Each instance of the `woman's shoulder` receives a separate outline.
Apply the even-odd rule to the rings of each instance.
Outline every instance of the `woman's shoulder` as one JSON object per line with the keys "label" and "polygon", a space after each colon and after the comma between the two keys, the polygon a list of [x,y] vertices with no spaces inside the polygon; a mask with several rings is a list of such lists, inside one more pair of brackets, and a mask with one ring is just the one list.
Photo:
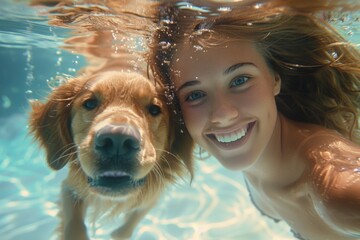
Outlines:
{"label": "woman's shoulder", "polygon": [[291,121],[291,120],[286,119],[282,121],[285,126],[284,128],[287,136],[283,141],[287,142],[287,146],[292,149],[294,153],[300,161],[304,161],[305,165],[314,170],[318,168],[328,168],[332,170],[334,174],[349,171],[354,172],[358,172],[358,176],[360,180],[360,145],[350,140],[336,131],[312,124]]}
{"label": "woman's shoulder", "polygon": [[327,222],[334,227],[356,234],[360,233],[360,226],[356,223],[360,222],[360,145],[351,141],[337,132],[317,125],[287,121],[285,122],[288,134],[292,134],[291,138],[295,139],[294,144],[297,150],[298,161],[303,161],[307,167],[305,172],[307,185],[319,215],[324,217]]}
{"label": "woman's shoulder", "polygon": [[319,125],[301,122],[297,122],[289,119],[281,115],[283,141],[285,141],[288,148],[304,153],[302,157],[306,156],[310,157],[314,154],[320,154],[326,158],[326,154],[331,152],[337,155],[343,154],[347,157],[349,155],[353,156],[354,154],[359,158],[360,149],[360,145],[353,142],[335,130],[329,129]]}
{"label": "woman's shoulder", "polygon": [[326,220],[329,225],[342,231],[347,234],[352,233],[359,236],[360,232],[360,199],[360,146],[337,134],[322,134],[309,140],[309,143],[314,145],[307,145],[307,149],[304,160],[308,162],[308,188],[313,199],[316,211]]}
{"label": "woman's shoulder", "polygon": [[[346,166],[360,166],[360,145],[352,141],[334,130],[311,124],[297,124],[297,133],[298,131],[297,147],[301,154],[298,154],[303,158],[305,158],[313,164],[311,165],[330,165],[337,168],[341,168],[343,170],[347,170]],[[296,127],[292,131],[296,135],[295,131]]]}
{"label": "woman's shoulder", "polygon": [[[308,168],[307,174],[309,174],[312,186],[315,191],[323,197],[329,200],[342,196],[349,195],[347,192],[356,185],[359,191],[357,196],[360,196],[360,146],[339,134],[333,131],[320,130],[307,138],[304,143],[301,150],[302,151],[301,156],[302,160],[305,161]],[[360,197],[357,197],[359,206],[360,208]]]}

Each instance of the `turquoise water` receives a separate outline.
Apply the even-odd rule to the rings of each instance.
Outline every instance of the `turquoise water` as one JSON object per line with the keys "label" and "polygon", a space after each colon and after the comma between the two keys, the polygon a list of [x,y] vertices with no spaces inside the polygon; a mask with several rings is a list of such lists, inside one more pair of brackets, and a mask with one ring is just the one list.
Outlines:
{"label": "turquoise water", "polygon": [[[28,7],[22,2],[13,2],[9,0],[1,0],[2,6],[0,10],[0,177],[0,239],[5,240],[17,240],[32,239],[43,240],[54,239],[53,232],[58,223],[57,215],[58,209],[57,205],[61,181],[67,174],[66,168],[56,172],[49,169],[44,159],[44,154],[27,133],[27,114],[29,110],[28,99],[44,97],[50,90],[49,85],[58,80],[53,77],[59,75],[65,77],[72,75],[85,64],[83,57],[60,49],[62,41],[70,34],[68,30],[48,26],[46,17],[40,15],[41,9]],[[285,223],[276,223],[260,214],[250,202],[241,174],[225,170],[213,158],[205,161],[198,161],[195,181],[190,185],[185,180],[167,190],[159,202],[138,226],[132,239],[175,239],[269,239],[282,240],[295,239]],[[344,22],[337,23],[342,32],[354,43],[360,43],[359,22],[344,18]],[[108,239],[109,232],[118,225],[114,224],[105,226],[88,226],[92,239]]]}

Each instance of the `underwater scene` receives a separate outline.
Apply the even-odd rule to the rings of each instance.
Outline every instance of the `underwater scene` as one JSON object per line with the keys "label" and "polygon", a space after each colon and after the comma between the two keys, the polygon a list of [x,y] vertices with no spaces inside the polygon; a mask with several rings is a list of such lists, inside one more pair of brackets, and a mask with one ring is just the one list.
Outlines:
{"label": "underwater scene", "polygon": [[[53,87],[76,75],[79,70],[87,64],[86,57],[70,47],[64,47],[75,33],[74,29],[49,24],[48,10],[51,6],[30,6],[29,1],[19,0],[1,0],[0,17],[0,184],[0,235],[2,240],[20,240],[31,239],[42,240],[57,239],[54,233],[59,223],[58,217],[61,182],[67,176],[68,168],[66,167],[58,171],[51,170],[47,165],[45,153],[29,132],[28,123],[31,99],[43,99],[52,91]],[[264,239],[285,240],[296,239],[286,222],[277,222],[261,214],[252,203],[241,173],[224,169],[215,158],[210,158],[195,161],[195,176],[191,183],[188,178],[181,179],[166,189],[158,202],[137,226],[131,239],[153,240],[201,240],[215,239],[258,240]],[[360,44],[360,13],[341,15],[333,24],[345,37],[355,44]],[[101,219],[95,223],[87,222],[89,237],[94,240],[103,240],[110,239],[109,234],[122,223],[122,215],[109,223]]]}

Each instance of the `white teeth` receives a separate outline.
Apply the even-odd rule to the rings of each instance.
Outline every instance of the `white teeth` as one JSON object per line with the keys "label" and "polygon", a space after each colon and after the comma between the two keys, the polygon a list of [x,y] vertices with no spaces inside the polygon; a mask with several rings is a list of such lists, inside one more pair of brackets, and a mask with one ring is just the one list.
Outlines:
{"label": "white teeth", "polygon": [[247,132],[247,128],[245,128],[243,129],[238,131],[230,134],[222,135],[216,135],[215,133],[216,140],[222,143],[228,143],[236,141],[240,139],[245,136]]}
{"label": "white teeth", "polygon": [[126,173],[121,171],[107,171],[102,173],[98,176],[101,177],[121,177],[128,176],[130,175]]}

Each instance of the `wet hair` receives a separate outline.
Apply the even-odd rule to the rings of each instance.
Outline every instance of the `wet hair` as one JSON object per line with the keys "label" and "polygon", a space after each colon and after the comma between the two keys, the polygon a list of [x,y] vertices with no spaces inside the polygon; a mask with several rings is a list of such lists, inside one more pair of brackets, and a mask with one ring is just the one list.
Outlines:
{"label": "wet hair", "polygon": [[181,8],[177,5],[163,4],[160,9],[159,14],[162,20],[151,44],[150,66],[153,72],[169,89],[167,94],[169,98],[173,102],[174,110],[179,112],[179,108],[171,77],[172,73],[171,64],[177,49],[177,44],[187,41],[194,45],[199,45],[206,48],[241,39],[248,39],[253,41],[271,69],[281,77],[281,92],[276,98],[278,111],[292,120],[316,124],[336,130],[353,141],[360,143],[359,125],[360,105],[360,51],[348,41],[327,21],[330,16],[318,10],[326,10],[340,6],[330,6],[329,2],[321,6],[321,1],[316,1],[316,5],[294,5],[290,6],[278,4],[274,1],[267,1],[273,3],[238,5],[234,4],[220,12],[209,14]]}

